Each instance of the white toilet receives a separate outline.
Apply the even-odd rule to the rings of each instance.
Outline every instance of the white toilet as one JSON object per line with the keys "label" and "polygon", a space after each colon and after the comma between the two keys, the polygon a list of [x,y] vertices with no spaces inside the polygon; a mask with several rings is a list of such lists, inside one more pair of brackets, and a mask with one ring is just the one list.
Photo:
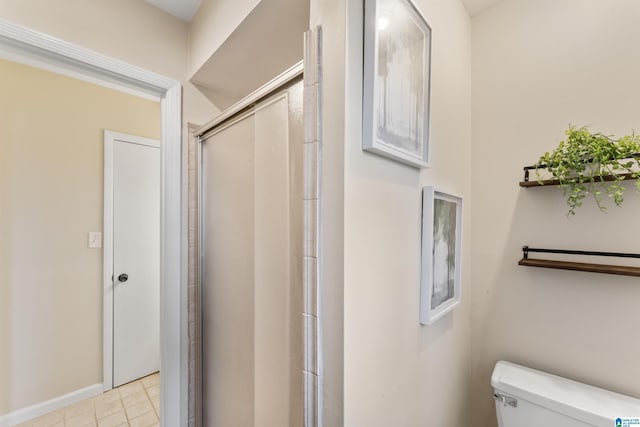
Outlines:
{"label": "white toilet", "polygon": [[630,397],[504,361],[500,361],[495,366],[491,380],[494,392],[499,427],[582,427],[586,426],[609,427],[636,425],[640,426],[640,400]]}

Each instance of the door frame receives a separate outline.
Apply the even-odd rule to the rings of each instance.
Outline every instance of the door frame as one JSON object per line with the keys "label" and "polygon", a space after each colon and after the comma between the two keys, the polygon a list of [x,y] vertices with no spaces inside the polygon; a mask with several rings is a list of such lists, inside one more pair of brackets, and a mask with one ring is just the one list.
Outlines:
{"label": "door frame", "polygon": [[186,209],[183,186],[181,149],[182,91],[180,82],[55,38],[0,19],[0,58],[34,66],[136,95],[159,100],[161,105],[161,264],[160,302],[162,308],[160,317],[161,339],[161,425],[168,427],[186,427],[188,422],[188,347],[186,290],[187,274],[187,244]]}
{"label": "door frame", "polygon": [[113,280],[114,248],[113,206],[114,163],[113,159],[114,141],[123,142],[151,147],[160,148],[160,142],[157,140],[138,136],[130,135],[104,129],[104,205],[103,240],[103,392],[113,389],[113,350],[114,330],[113,326],[114,294]]}

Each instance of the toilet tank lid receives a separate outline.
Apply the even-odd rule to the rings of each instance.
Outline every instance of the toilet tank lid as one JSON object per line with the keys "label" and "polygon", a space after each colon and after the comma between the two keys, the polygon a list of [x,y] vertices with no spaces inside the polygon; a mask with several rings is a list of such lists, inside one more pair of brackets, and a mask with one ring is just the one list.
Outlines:
{"label": "toilet tank lid", "polygon": [[612,421],[619,417],[629,417],[640,418],[640,400],[624,395],[574,381],[547,373],[504,361],[500,361],[496,365],[492,374],[491,383],[496,392],[502,392],[512,396],[555,411],[584,422],[597,426],[613,426]]}

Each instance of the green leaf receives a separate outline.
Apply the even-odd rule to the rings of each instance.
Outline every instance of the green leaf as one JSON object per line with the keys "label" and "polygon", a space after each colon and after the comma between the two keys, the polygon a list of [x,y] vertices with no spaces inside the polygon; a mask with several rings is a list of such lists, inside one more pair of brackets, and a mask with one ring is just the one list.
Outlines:
{"label": "green leaf", "polygon": [[604,212],[607,208],[603,203],[602,194],[607,194],[618,207],[624,202],[624,187],[621,183],[625,180],[625,176],[619,176],[621,172],[629,173],[638,191],[640,191],[640,137],[634,133],[617,138],[599,133],[592,133],[585,127],[576,127],[571,124],[565,132],[566,139],[560,142],[556,149],[541,156],[536,166],[536,173],[539,183],[543,180],[542,171],[546,170],[552,177],[558,180],[560,185],[564,190],[569,210],[568,215],[575,215],[575,209],[581,206],[587,194],[591,194],[599,209]]}

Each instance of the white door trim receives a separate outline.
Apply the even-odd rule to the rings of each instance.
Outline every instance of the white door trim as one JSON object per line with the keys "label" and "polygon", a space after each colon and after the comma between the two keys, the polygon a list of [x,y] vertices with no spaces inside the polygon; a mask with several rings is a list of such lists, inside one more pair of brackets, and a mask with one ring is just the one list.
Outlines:
{"label": "white door trim", "polygon": [[181,84],[177,81],[55,38],[0,19],[0,57],[16,61],[20,58],[25,62],[47,64],[60,70],[82,76],[110,87],[117,87],[124,91],[135,91],[158,97],[161,103],[161,280],[160,288],[161,316],[161,425],[165,427],[186,427],[188,420],[188,348],[186,295],[187,261],[186,245],[187,237],[186,217],[184,213],[181,168]]}
{"label": "white door trim", "polygon": [[113,325],[113,312],[114,304],[113,281],[113,190],[113,172],[113,152],[114,142],[118,141],[159,148],[161,143],[157,140],[105,130],[104,135],[104,205],[103,240],[103,391],[107,391],[113,388],[113,340],[114,336]]}

